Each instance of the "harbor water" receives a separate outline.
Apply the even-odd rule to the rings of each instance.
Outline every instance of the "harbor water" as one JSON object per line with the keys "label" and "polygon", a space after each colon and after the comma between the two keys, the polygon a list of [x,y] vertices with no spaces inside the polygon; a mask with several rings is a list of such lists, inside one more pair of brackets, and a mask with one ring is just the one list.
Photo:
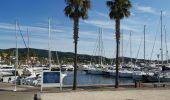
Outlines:
{"label": "harbor water", "polygon": [[[82,71],[77,71],[77,84],[80,85],[104,85],[102,84],[107,85],[114,85],[115,83],[115,77],[109,76],[101,75],[87,74],[86,72]],[[65,71],[61,73],[65,74],[66,74],[66,75],[63,80],[63,85],[72,85],[73,83],[73,76],[74,72],[72,71]],[[131,78],[119,78],[119,83],[122,84],[128,84],[133,83],[133,79]],[[15,80],[15,76],[7,76],[3,77],[3,82],[10,83]],[[33,83],[31,80],[27,80],[31,83],[24,83],[30,85]],[[10,81],[9,79],[10,77]]]}
{"label": "harbor water", "polygon": [[[77,84],[80,85],[94,85],[98,84],[96,85],[105,84],[113,84],[114,86],[115,82],[115,77],[106,76],[100,75],[87,74],[86,72],[82,71],[78,71],[77,74]],[[73,83],[73,74],[75,73],[71,72],[67,71],[69,72],[64,72],[62,73],[67,73],[67,75],[63,80],[63,84],[66,85],[72,85]],[[120,85],[121,84],[126,84],[133,83],[133,79],[131,78],[119,78]]]}

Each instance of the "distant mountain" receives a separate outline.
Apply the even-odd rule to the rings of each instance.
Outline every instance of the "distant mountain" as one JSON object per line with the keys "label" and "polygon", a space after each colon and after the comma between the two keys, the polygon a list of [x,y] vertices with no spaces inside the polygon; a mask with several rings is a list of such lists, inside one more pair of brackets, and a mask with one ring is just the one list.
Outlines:
{"label": "distant mountain", "polygon": [[[57,54],[56,51],[52,51],[52,60],[53,58],[54,62],[57,62],[57,56],[58,54],[59,61],[62,63],[71,63],[71,64],[73,63],[74,53],[70,52],[65,52],[57,51]],[[38,57],[40,61],[44,59],[48,59],[48,50],[39,49],[31,48],[29,50],[29,56],[32,57]],[[81,63],[85,63],[89,64],[92,60],[92,62],[96,61],[94,62],[99,62],[98,58],[99,58],[98,56],[94,56],[85,54],[78,54],[78,62]],[[19,50],[19,60],[23,60],[27,58],[28,54],[28,49],[26,48],[21,48],[17,49]],[[11,48],[9,49],[0,49],[0,53],[4,53],[3,52],[12,55],[10,56],[15,56],[15,48]],[[107,64],[111,64],[112,63],[113,61],[113,64],[115,59],[111,59],[104,57],[103,58],[105,62],[103,63]],[[131,59],[127,57],[124,57],[124,62],[126,63],[131,61]],[[143,59],[138,59],[138,62],[143,62]],[[137,60],[133,58],[132,61],[134,62]],[[122,61],[122,58],[120,58],[120,61]]]}

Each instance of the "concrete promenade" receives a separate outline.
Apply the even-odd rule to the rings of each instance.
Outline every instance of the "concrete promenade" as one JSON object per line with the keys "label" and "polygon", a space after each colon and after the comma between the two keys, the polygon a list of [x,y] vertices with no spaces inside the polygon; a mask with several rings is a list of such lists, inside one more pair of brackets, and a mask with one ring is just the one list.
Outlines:
{"label": "concrete promenade", "polygon": [[170,100],[170,87],[159,87],[155,88],[152,86],[145,86],[142,88],[134,88],[134,86],[120,87],[119,89],[115,89],[115,88],[111,86],[107,87],[92,87],[79,87],[76,91],[72,91],[70,87],[67,87],[63,88],[63,91],[60,91],[59,88],[45,88],[43,92],[40,93],[40,87],[21,86],[17,86],[17,92],[13,92],[14,86],[13,84],[5,83],[0,83],[0,100],[36,100],[38,99],[34,99],[34,95],[38,93],[38,97],[42,100]]}
{"label": "concrete promenade", "polygon": [[74,92],[58,93],[41,93],[41,100],[170,100],[170,90],[166,90],[150,89],[151,90],[147,89],[149,90],[123,90],[107,91],[84,91]]}

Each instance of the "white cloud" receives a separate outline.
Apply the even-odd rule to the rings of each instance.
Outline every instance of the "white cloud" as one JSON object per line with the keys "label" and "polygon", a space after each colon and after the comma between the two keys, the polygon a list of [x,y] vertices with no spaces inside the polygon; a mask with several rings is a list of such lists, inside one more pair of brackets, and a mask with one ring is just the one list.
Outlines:
{"label": "white cloud", "polygon": [[144,13],[157,14],[157,10],[154,8],[150,6],[143,6],[138,4],[134,4],[134,8],[139,11]]}
{"label": "white cloud", "polygon": [[84,23],[94,25],[92,26],[102,27],[108,29],[114,29],[114,22],[113,21],[111,22],[112,21],[99,20],[85,20]]}
{"label": "white cloud", "polygon": [[[84,22],[84,23],[92,25],[98,27],[102,27],[102,28],[114,30],[115,28],[115,22],[111,20],[87,20],[85,21]],[[139,22],[141,25],[141,21],[127,20],[123,20],[123,24],[121,24],[121,28],[124,30],[128,30],[129,31],[130,30],[135,32],[139,32],[139,24],[138,26]]]}
{"label": "white cloud", "polygon": [[109,18],[108,14],[107,13],[103,13],[99,12],[96,11],[96,15],[97,14],[100,16],[104,17]]}
{"label": "white cloud", "polygon": [[143,6],[138,6],[137,9],[144,12],[149,13],[155,13],[155,9],[151,8],[153,7]]}

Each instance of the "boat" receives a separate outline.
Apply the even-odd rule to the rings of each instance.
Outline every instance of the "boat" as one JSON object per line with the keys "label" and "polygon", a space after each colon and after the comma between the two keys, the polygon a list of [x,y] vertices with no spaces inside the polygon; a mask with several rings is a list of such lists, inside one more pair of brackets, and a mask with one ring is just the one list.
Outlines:
{"label": "boat", "polygon": [[[104,74],[104,70],[106,66],[103,64],[103,60],[104,60],[102,56],[104,55],[104,51],[103,46],[104,48],[102,39],[103,29],[101,28],[99,28],[98,38],[97,39],[96,48],[94,50],[94,55],[95,53],[94,57],[95,55],[94,59],[92,56],[91,62],[94,62],[91,64],[90,62],[90,64],[86,70],[84,70],[85,72],[89,74],[102,75]],[[95,57],[97,56],[98,56],[98,61]]]}
{"label": "boat", "polygon": [[147,78],[144,80],[147,80],[149,82],[170,82],[170,71],[166,71],[165,73],[165,71],[161,71],[161,72],[154,73],[153,75],[148,75],[144,78]]}
{"label": "boat", "polygon": [[170,71],[170,66],[162,66],[162,71]]}
{"label": "boat", "polygon": [[1,65],[0,70],[0,76],[2,77],[3,76],[7,76],[14,75],[15,70],[14,65]]}
{"label": "boat", "polygon": [[142,80],[144,75],[145,75],[147,74],[143,71],[134,71],[132,76],[133,80]]}
{"label": "boat", "polygon": [[37,76],[37,74],[41,74],[41,72],[44,72],[42,71],[47,69],[43,67],[29,67],[27,68],[23,68],[23,75],[25,76],[29,76],[33,74],[31,73],[35,73]]}
{"label": "boat", "polygon": [[132,78],[133,73],[134,72],[126,69],[122,69],[120,70],[119,71],[119,77],[122,78]]}
{"label": "boat", "polygon": [[61,65],[61,71],[73,71],[74,69],[73,65]]}
{"label": "boat", "polygon": [[[146,75],[145,78],[148,82],[170,82],[170,69],[169,71],[170,67],[166,66],[165,65],[163,59],[163,43],[162,39],[163,41],[162,36],[163,36],[162,27],[162,10],[161,12],[161,50],[160,48],[161,52],[161,63],[162,69],[161,67],[159,68],[158,66],[158,70],[155,70],[151,69],[155,72],[154,73],[153,75]],[[166,31],[165,33],[165,42],[166,40]],[[167,45],[166,48],[166,53],[168,53],[167,49]],[[157,56],[159,60],[159,53]],[[168,63],[168,58],[167,60],[167,65]],[[159,61],[158,62],[159,64]]]}
{"label": "boat", "polygon": [[91,74],[99,75],[103,75],[104,73],[104,69],[103,71],[104,67],[99,64],[95,64],[97,65],[93,65],[89,66],[88,70],[86,70],[86,73]]}

